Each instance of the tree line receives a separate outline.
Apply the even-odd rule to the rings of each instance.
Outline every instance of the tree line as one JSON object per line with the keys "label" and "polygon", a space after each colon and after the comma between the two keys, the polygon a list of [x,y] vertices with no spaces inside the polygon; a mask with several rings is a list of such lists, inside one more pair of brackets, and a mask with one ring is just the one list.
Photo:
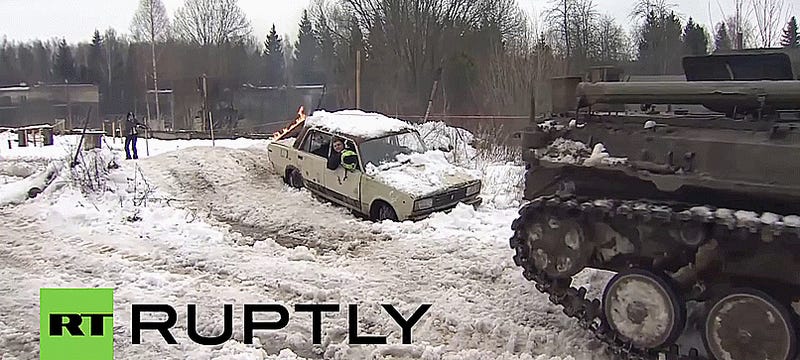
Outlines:
{"label": "tree line", "polygon": [[[661,0],[640,0],[631,8],[632,31],[626,31],[614,18],[599,11],[593,0],[551,0],[541,19],[532,19],[523,12],[516,0],[314,0],[302,15],[296,40],[280,34],[270,25],[266,41],[256,40],[252,25],[236,0],[186,0],[170,19],[161,0],[142,0],[131,22],[130,35],[122,35],[114,29],[96,30],[90,43],[69,44],[64,40],[39,40],[25,43],[0,41],[0,86],[27,83],[93,83],[100,87],[102,113],[119,114],[135,109],[142,110],[146,89],[167,88],[174,90],[176,117],[191,118],[197,98],[197,77],[206,73],[209,79],[209,99],[218,106],[227,102],[243,84],[274,86],[313,84],[326,84],[326,94],[322,106],[328,109],[353,108],[358,103],[361,108],[393,114],[423,114],[433,94],[432,113],[518,115],[529,112],[531,86],[535,86],[543,107],[548,100],[547,80],[554,76],[585,73],[592,65],[616,65],[633,74],[681,74],[681,57],[734,49],[739,32],[747,47],[785,46],[800,47],[796,17],[784,22],[788,9],[774,15],[776,0],[753,0],[752,22],[733,15],[707,30],[692,19],[682,20],[673,7]],[[360,80],[360,99],[356,99],[356,72]]]}

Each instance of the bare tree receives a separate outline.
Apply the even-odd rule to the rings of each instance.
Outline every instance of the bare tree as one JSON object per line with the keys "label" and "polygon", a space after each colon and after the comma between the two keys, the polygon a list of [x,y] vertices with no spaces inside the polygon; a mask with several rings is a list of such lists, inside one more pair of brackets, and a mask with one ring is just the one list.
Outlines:
{"label": "bare tree", "polygon": [[614,21],[613,17],[604,14],[597,22],[596,29],[594,33],[596,39],[593,41],[597,48],[596,59],[602,62],[614,62],[626,60],[630,59],[628,40],[623,28]]}
{"label": "bare tree", "polygon": [[591,63],[599,51],[596,41],[598,14],[593,0],[552,0],[550,9],[546,13],[547,20],[558,48],[562,51],[567,68],[565,72],[580,70]]}
{"label": "bare tree", "polygon": [[751,0],[751,6],[754,16],[753,15],[757,28],[757,33],[760,46],[765,47],[770,47],[774,45],[779,38],[781,28],[788,18],[786,14],[786,5],[784,0]]}
{"label": "bare tree", "polygon": [[156,117],[158,124],[161,124],[161,118],[158,89],[157,62],[155,48],[156,41],[163,41],[167,39],[169,35],[169,19],[165,7],[161,0],[141,0],[137,11],[134,16],[131,27],[136,40],[147,38],[151,44],[151,48],[153,79],[155,92],[154,97],[155,97]]}
{"label": "bare tree", "polygon": [[671,12],[677,5],[666,0],[637,0],[630,14],[631,19],[639,19],[647,17],[651,13],[659,14],[663,14]]}
{"label": "bare tree", "polygon": [[246,40],[252,32],[250,22],[238,4],[238,0],[185,0],[184,5],[177,10],[174,22],[176,32],[183,40],[200,46],[217,45],[240,42]]}
{"label": "bare tree", "polygon": [[570,17],[575,11],[575,2],[571,0],[551,0],[551,7],[546,12],[546,18],[551,30],[563,41],[564,46],[565,72],[569,74],[570,70],[571,50],[572,50],[570,24]]}

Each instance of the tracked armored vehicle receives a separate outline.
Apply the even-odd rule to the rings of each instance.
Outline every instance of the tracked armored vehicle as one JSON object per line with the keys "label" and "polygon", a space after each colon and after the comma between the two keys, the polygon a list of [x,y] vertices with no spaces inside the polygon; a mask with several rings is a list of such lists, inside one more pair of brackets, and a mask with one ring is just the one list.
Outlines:
{"label": "tracked armored vehicle", "polygon": [[[620,359],[670,359],[781,360],[798,358],[798,314],[795,308],[800,296],[800,77],[800,53],[781,49],[683,58],[685,78],[677,81],[570,78],[553,80],[553,112],[522,133],[527,169],[524,205],[514,223],[510,245],[522,274],[582,327],[594,333]],[[573,278],[590,268],[609,275],[610,279],[594,296],[584,287],[573,286]]]}

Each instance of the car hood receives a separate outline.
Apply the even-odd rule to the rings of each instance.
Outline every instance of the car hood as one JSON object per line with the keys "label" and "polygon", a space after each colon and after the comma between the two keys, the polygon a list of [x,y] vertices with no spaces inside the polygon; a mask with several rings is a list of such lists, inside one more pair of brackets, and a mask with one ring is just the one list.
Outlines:
{"label": "car hood", "polygon": [[451,164],[447,160],[442,151],[429,151],[423,154],[397,155],[397,161],[374,166],[370,163],[366,165],[366,174],[376,180],[386,185],[401,191],[415,198],[423,197],[455,187],[465,186],[470,183],[480,179],[480,172]]}

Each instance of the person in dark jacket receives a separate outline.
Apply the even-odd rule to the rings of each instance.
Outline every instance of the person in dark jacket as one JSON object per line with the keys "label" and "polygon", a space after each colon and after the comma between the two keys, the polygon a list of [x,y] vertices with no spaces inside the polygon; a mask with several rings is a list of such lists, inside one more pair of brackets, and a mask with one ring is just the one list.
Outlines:
{"label": "person in dark jacket", "polygon": [[[136,145],[139,131],[139,129],[147,129],[147,126],[143,124],[138,121],[133,113],[129,112],[127,116],[124,129],[126,136],[125,145],[126,159],[138,159],[137,149]],[[131,149],[133,154],[131,157]]]}

